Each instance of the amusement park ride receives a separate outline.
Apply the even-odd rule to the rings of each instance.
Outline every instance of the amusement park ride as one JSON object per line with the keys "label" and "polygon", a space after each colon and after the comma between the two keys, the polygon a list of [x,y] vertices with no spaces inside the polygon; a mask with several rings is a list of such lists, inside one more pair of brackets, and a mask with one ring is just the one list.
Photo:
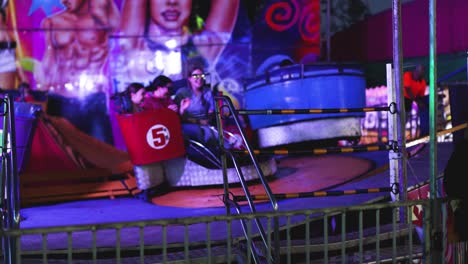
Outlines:
{"label": "amusement park ride", "polygon": [[[228,104],[221,101],[220,110],[231,112],[218,121],[222,125],[211,129],[223,129],[221,141],[238,140],[242,142],[236,147],[246,153],[228,159],[226,175],[224,175],[220,152],[193,140],[184,141],[178,116],[172,110],[162,109],[130,114],[117,113],[117,119],[128,150],[122,151],[97,140],[75,129],[63,119],[47,115],[39,105],[28,103],[15,103],[15,117],[18,134],[19,172],[22,176],[21,187],[24,191],[23,204],[84,198],[133,194],[154,188],[164,183],[171,187],[180,187],[222,185],[226,176],[228,183],[238,183],[240,179],[238,174],[242,173],[245,181],[257,180],[261,174],[266,177],[274,175],[277,170],[277,163],[273,155],[246,155],[252,148],[270,149],[299,143],[326,140],[333,142],[342,139],[357,142],[361,135],[361,124],[362,112],[336,113],[312,110],[317,109],[344,109],[361,108],[365,106],[365,82],[363,72],[355,65],[292,65],[273,70],[264,75],[245,81],[245,109],[229,109]],[[224,130],[222,123],[247,112],[249,125],[258,139],[249,142],[252,138],[245,135],[243,126],[237,123],[237,131]],[[287,114],[288,109],[295,109],[305,114]],[[47,185],[49,193],[45,193],[42,185]],[[113,161],[104,161],[103,156],[108,159]]]}

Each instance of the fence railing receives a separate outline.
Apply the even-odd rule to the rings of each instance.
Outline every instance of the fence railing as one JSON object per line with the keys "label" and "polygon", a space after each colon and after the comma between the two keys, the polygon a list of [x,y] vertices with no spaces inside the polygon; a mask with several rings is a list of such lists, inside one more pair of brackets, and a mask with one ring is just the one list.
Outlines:
{"label": "fence railing", "polygon": [[[251,251],[246,249],[252,246],[261,246],[260,232],[253,223],[257,219],[263,223],[267,237],[267,243],[272,243],[274,218],[280,221],[280,252],[271,252],[272,247],[266,247],[261,256],[266,262],[276,253],[280,256],[280,263],[366,263],[396,260],[407,263],[428,258],[430,250],[438,250],[425,246],[435,239],[428,230],[431,217],[429,213],[430,200],[413,200],[402,202],[393,202],[321,209],[273,212],[235,215],[220,215],[214,216],[100,224],[80,225],[29,229],[3,228],[0,232],[2,238],[15,238],[17,251],[11,258],[13,263],[108,263],[151,263],[253,263]],[[423,220],[408,216],[408,220],[400,223],[398,215],[399,208],[404,208],[411,212],[415,206],[424,212]],[[442,241],[436,241],[444,252],[454,249],[447,247],[447,228],[443,228]],[[447,222],[446,201],[439,200],[443,214],[442,219],[445,227]],[[240,224],[241,220],[246,223],[247,236],[243,235]],[[200,231],[200,225],[204,226],[204,235]],[[120,239],[126,236],[125,243]],[[183,234],[180,238],[174,234]],[[439,263],[446,263],[445,258]]]}

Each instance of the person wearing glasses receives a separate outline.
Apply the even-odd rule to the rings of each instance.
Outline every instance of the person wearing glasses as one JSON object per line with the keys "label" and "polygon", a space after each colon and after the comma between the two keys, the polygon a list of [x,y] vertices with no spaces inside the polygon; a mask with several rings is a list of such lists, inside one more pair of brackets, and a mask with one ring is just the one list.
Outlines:
{"label": "person wearing glasses", "polygon": [[186,139],[192,139],[211,147],[213,144],[217,144],[217,136],[211,126],[214,126],[214,111],[215,107],[212,92],[205,84],[206,74],[203,67],[199,65],[193,65],[189,67],[187,82],[187,86],[178,89],[175,96],[175,100],[179,106],[183,132]]}

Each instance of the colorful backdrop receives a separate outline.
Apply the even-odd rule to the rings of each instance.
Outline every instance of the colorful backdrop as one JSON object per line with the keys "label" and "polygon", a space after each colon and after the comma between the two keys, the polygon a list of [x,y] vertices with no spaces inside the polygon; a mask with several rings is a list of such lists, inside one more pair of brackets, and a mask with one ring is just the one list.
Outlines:
{"label": "colorful backdrop", "polygon": [[187,64],[196,61],[204,65],[209,74],[209,84],[229,95],[237,107],[243,107],[243,80],[264,74],[286,59],[294,63],[313,63],[320,56],[320,0],[266,0],[262,1],[232,0],[202,1],[179,0],[172,6],[165,6],[167,1],[151,0],[70,0],[23,0],[19,1],[9,1],[5,9],[7,13],[7,25],[17,44],[16,53],[19,70],[35,90],[48,92],[49,113],[66,117],[81,130],[111,144],[124,148],[119,130],[114,119],[115,111],[110,98],[115,93],[123,90],[129,82],[137,81],[146,84],[161,73],[169,76],[177,83],[185,78]]}

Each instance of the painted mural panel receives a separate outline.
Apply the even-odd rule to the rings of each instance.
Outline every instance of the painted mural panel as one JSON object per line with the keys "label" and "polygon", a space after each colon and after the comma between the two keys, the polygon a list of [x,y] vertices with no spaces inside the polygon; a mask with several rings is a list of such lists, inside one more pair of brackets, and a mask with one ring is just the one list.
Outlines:
{"label": "painted mural panel", "polygon": [[[110,96],[123,90],[131,82],[140,82],[146,85],[158,75],[165,74],[178,84],[185,82],[187,65],[194,62],[203,64],[208,75],[208,83],[231,97],[238,108],[243,104],[243,79],[255,76],[260,66],[270,57],[281,54],[297,62],[303,62],[305,58],[315,58],[319,55],[320,31],[319,0],[256,1],[236,0],[72,0],[3,0],[2,5],[6,15],[1,27],[0,52],[9,52],[10,57],[2,56],[0,67],[0,86],[4,89],[14,89],[22,81],[28,82],[34,90],[47,92],[48,98],[47,113],[65,117],[81,130],[104,141],[119,146],[123,143],[114,117],[116,113]],[[4,46],[9,43],[16,43],[16,47]]]}
{"label": "painted mural panel", "polygon": [[273,68],[277,67],[282,62],[290,61],[293,63],[302,63],[307,64],[316,62],[320,54],[320,0],[304,0],[274,1],[274,0],[264,5],[256,19],[253,29],[253,54],[252,52],[253,67],[256,75],[260,75]]}

